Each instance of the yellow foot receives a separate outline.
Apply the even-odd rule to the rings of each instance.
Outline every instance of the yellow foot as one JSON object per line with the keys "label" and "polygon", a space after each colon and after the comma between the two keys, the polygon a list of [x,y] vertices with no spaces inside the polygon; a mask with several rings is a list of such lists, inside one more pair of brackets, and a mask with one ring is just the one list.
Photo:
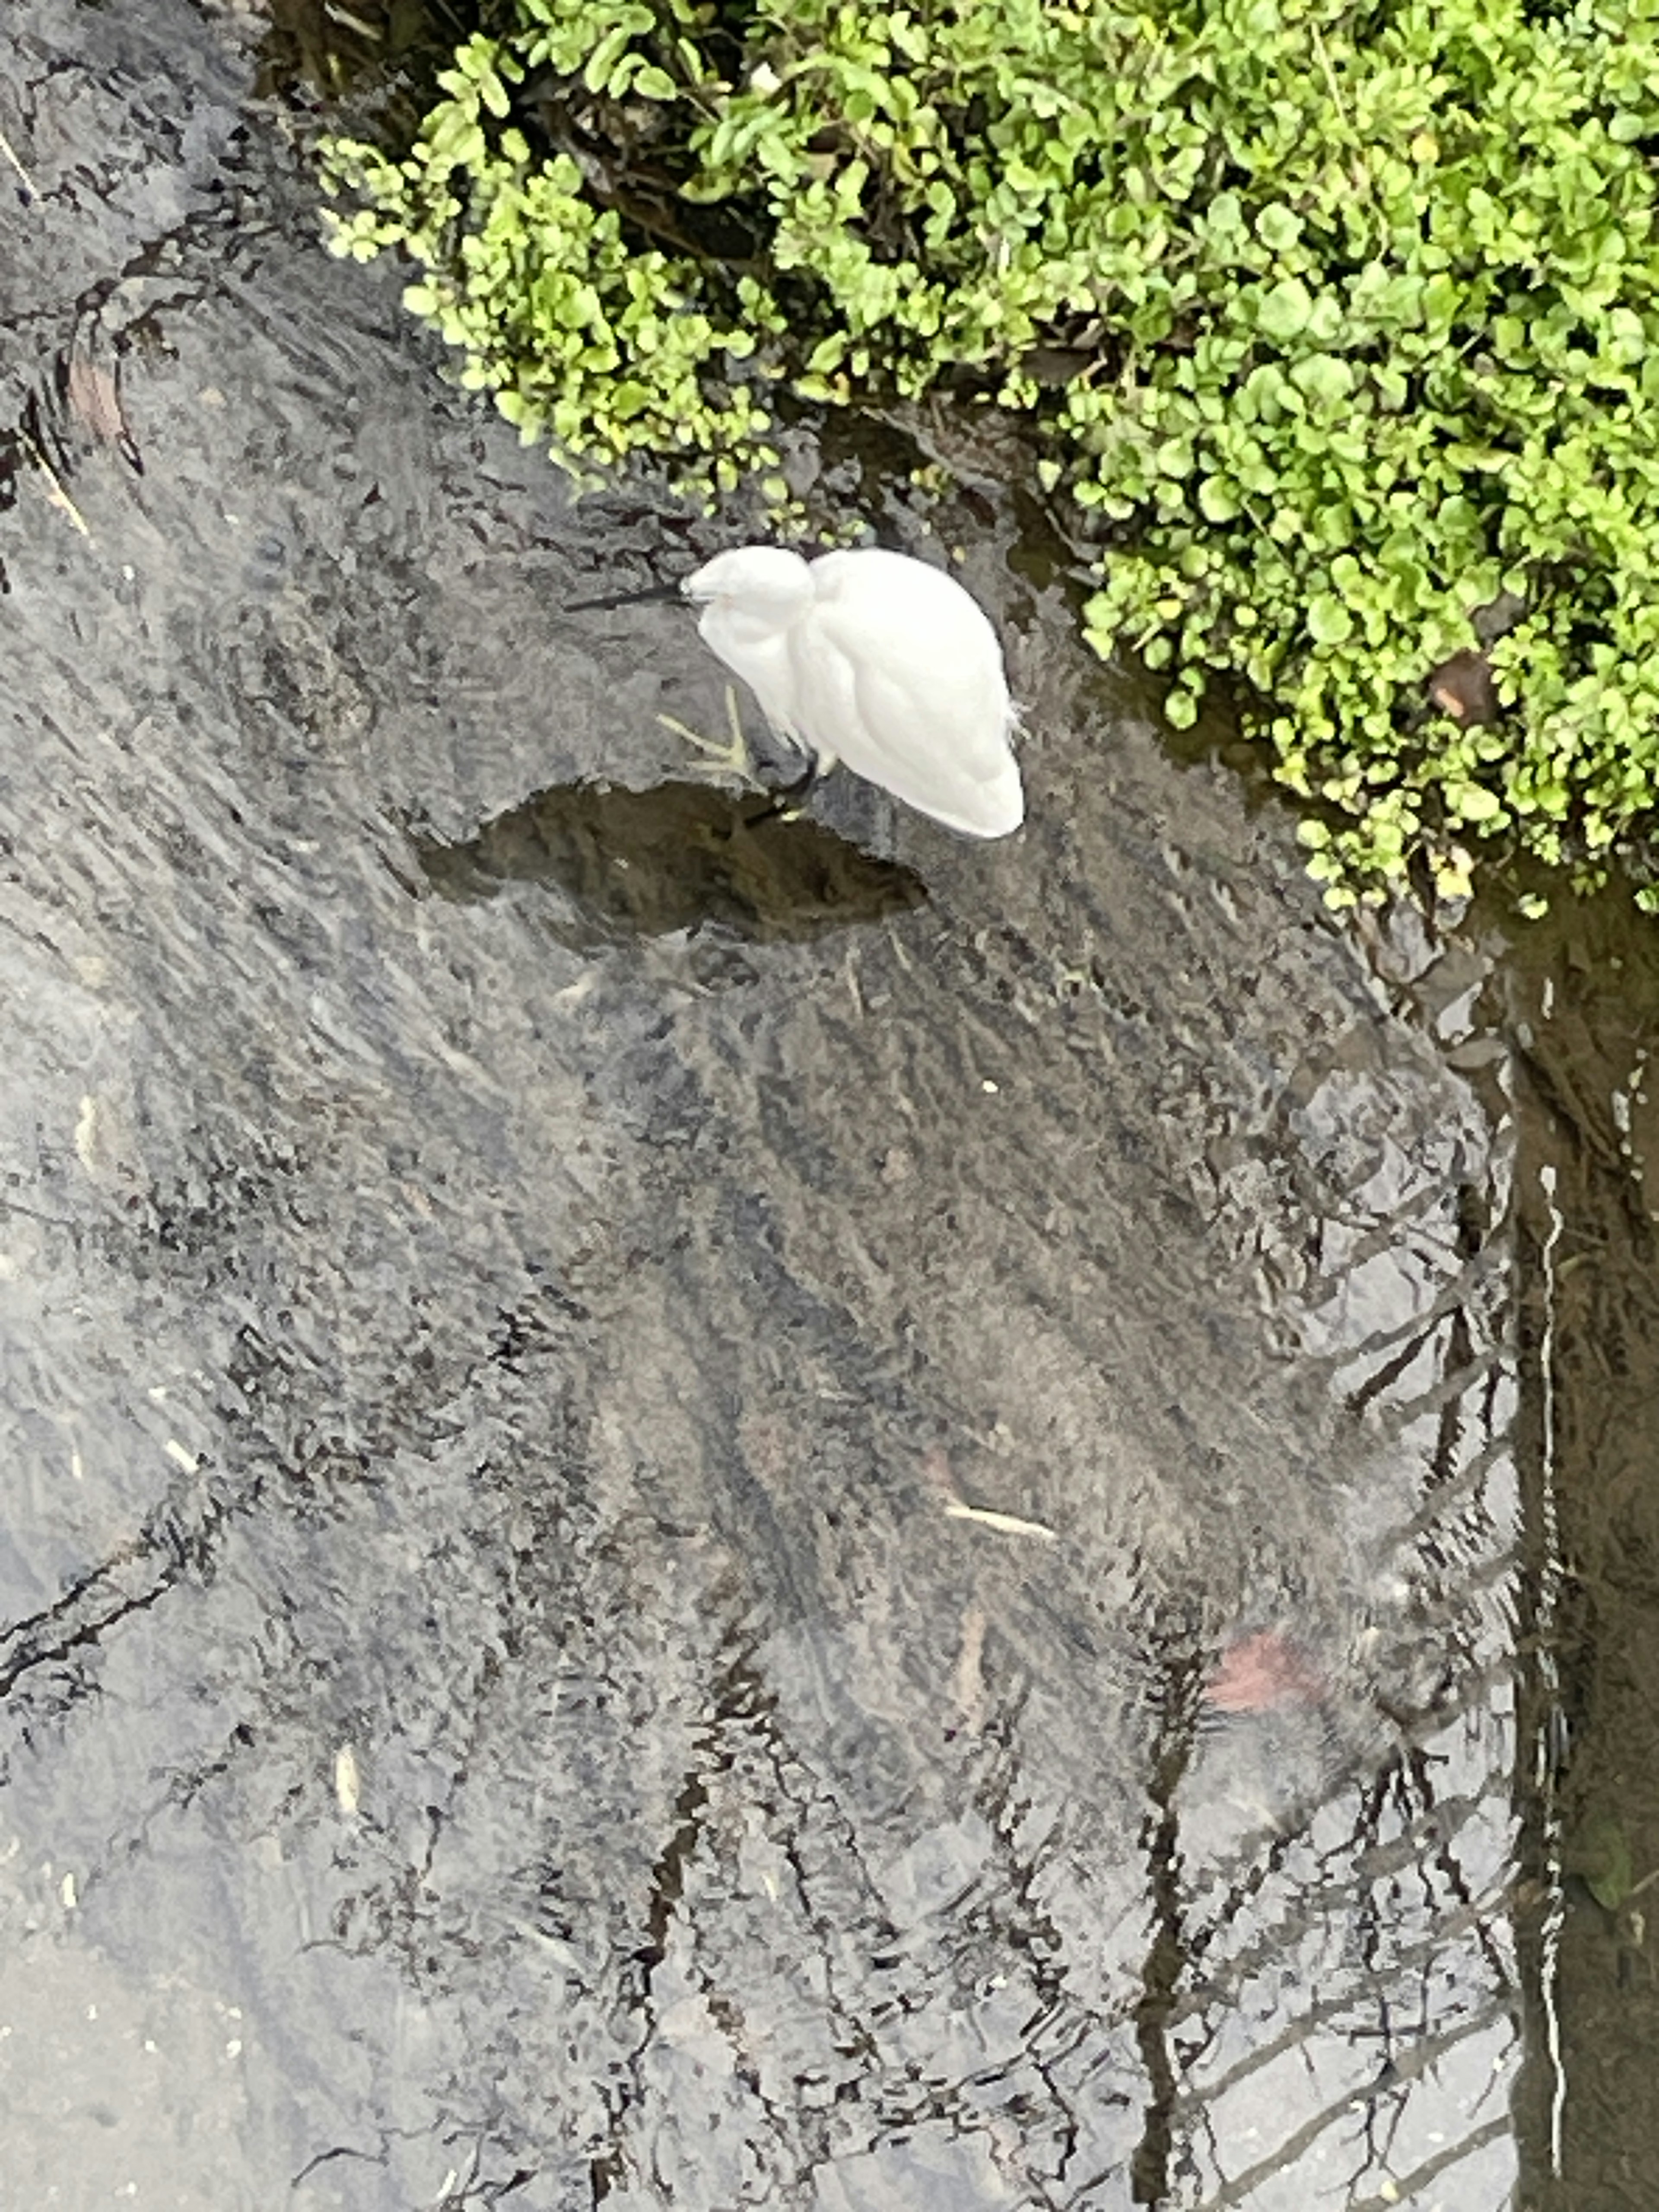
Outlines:
{"label": "yellow foot", "polygon": [[656,718],[659,725],[692,746],[707,757],[688,763],[693,773],[715,777],[733,776],[745,781],[756,781],[753,757],[743,729],[734,687],[726,685],[726,693],[730,738],[725,744],[707,738],[677,719],[660,713]]}

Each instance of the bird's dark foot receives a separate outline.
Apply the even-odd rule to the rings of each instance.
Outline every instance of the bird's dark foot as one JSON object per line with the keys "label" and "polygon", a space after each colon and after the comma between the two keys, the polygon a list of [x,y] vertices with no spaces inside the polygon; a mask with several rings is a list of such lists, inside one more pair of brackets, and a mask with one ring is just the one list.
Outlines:
{"label": "bird's dark foot", "polygon": [[805,769],[787,783],[773,787],[767,802],[744,818],[750,827],[768,820],[792,821],[799,817],[824,772],[825,764],[817,757],[807,752]]}

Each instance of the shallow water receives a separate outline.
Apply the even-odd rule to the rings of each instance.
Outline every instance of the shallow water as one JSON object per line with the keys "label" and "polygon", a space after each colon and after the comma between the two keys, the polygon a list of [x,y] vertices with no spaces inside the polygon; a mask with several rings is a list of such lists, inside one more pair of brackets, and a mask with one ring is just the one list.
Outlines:
{"label": "shallow water", "polygon": [[0,2132],[20,2203],[724,2208],[1480,2206],[1607,2203],[1641,2122],[1647,2027],[1645,1704],[1607,1678],[1607,1624],[1635,1669],[1652,1614],[1640,1523],[1651,1433],[1645,938],[1612,908],[1559,917],[1510,955],[1496,924],[1339,930],[1301,876],[1288,823],[1217,768],[1171,762],[1133,689],[1091,664],[1007,515],[939,519],[1005,630],[1027,721],[1028,830],[1002,846],[969,846],[839,778],[793,823],[688,781],[659,712],[718,727],[721,677],[671,610],[559,611],[715,550],[722,526],[622,495],[568,508],[555,473],[441,380],[386,270],[332,263],[234,10],[21,0],[0,32],[0,126],[16,158],[0,265],[8,453],[0,963],[12,1041],[0,1085],[6,1500],[0,1547]]}

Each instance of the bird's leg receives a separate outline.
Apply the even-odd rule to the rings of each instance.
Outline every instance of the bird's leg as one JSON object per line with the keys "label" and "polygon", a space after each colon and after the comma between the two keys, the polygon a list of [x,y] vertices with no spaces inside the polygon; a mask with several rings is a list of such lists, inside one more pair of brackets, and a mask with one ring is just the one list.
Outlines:
{"label": "bird's leg", "polygon": [[[734,686],[725,687],[730,737],[724,745],[707,738],[675,717],[658,714],[659,724],[691,745],[707,757],[689,763],[692,773],[716,777],[731,775],[750,782],[762,781],[755,754],[744,733]],[[787,741],[805,761],[805,769],[787,784],[769,787],[767,802],[748,818],[750,824],[772,818],[791,820],[799,813],[817,781],[835,763],[832,757],[817,757],[792,737]]]}
{"label": "bird's leg", "polygon": [[749,781],[755,781],[755,760],[743,727],[734,687],[729,684],[725,688],[730,735],[726,744],[707,738],[677,719],[659,713],[656,719],[661,726],[694,747],[707,758],[688,763],[693,773],[709,776],[734,775]]}
{"label": "bird's leg", "polygon": [[805,769],[791,782],[772,789],[767,802],[745,818],[745,826],[751,828],[771,818],[789,822],[799,817],[813,790],[833,760],[828,763],[802,748],[806,762]]}

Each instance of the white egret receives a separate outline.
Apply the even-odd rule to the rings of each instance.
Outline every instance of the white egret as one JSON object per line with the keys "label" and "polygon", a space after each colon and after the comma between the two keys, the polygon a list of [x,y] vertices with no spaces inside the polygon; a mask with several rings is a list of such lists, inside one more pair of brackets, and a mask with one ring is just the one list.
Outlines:
{"label": "white egret", "polygon": [[[700,611],[698,632],[717,657],[751,689],[773,729],[808,757],[814,776],[840,763],[954,830],[979,838],[1000,838],[1018,828],[1024,817],[1024,790],[1010,739],[1016,723],[998,640],[988,617],[965,589],[945,573],[911,557],[877,548],[830,552],[809,562],[793,550],[755,544],[719,555],[681,582],[678,592]],[[720,749],[677,722],[667,724],[734,772],[751,768],[732,702],[733,744]]]}

